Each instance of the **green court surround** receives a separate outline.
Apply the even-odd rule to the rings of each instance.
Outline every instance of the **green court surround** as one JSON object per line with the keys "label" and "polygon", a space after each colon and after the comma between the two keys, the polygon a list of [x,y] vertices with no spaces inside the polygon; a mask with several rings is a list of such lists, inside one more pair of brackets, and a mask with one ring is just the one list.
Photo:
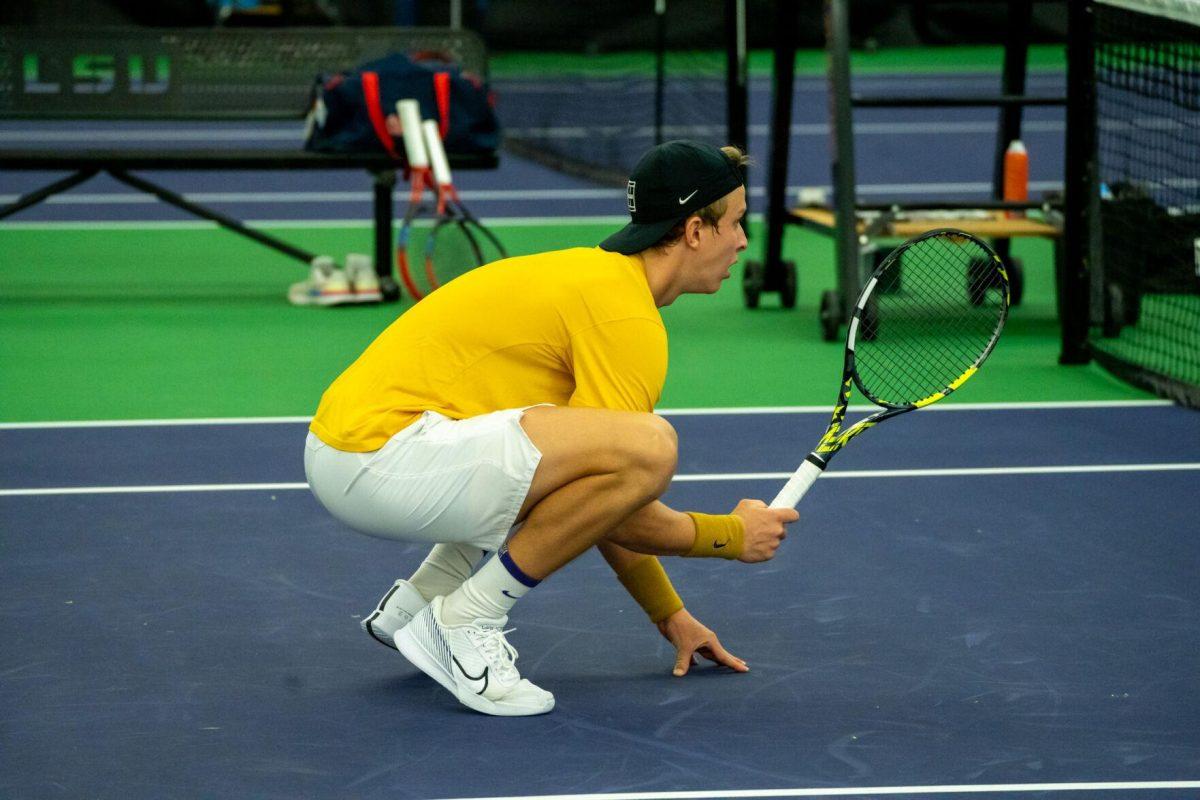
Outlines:
{"label": "green court surround", "polygon": [[[138,229],[81,225],[0,227],[0,381],[0,421],[276,416],[310,415],[324,387],[409,303],[344,308],[295,308],[285,302],[287,284],[305,277],[301,265],[213,227],[144,225]],[[687,296],[663,311],[671,342],[670,370],[661,408],[832,404],[843,346],[820,340],[815,310],[820,291],[834,286],[831,241],[805,231],[790,231],[785,244],[787,255],[799,263],[801,289],[797,309],[785,312],[771,294],[755,312],[742,307],[739,268],[715,297]],[[1015,247],[1027,266],[1027,300],[1013,315],[997,350],[978,375],[948,402],[1063,401],[1151,398],[1111,378],[1097,366],[1059,367],[1049,243],[1021,239]],[[542,226],[495,226],[513,253],[595,244],[612,225],[550,224]],[[370,229],[296,227],[280,233],[310,250],[343,256],[347,251],[370,252]],[[752,230],[752,252],[762,241],[761,230]]]}

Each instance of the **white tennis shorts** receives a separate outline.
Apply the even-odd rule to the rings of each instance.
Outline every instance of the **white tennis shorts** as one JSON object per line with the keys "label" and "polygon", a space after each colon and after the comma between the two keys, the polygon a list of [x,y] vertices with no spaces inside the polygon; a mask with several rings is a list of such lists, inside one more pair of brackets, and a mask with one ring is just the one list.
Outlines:
{"label": "white tennis shorts", "polygon": [[469,544],[495,552],[507,537],[526,497],[541,455],[519,423],[526,408],[518,408],[456,421],[430,410],[390,439],[380,450],[362,453],[341,451],[324,443],[310,431],[306,442],[305,469],[310,488],[321,504],[338,520],[363,533],[384,538],[435,543],[453,542]]}

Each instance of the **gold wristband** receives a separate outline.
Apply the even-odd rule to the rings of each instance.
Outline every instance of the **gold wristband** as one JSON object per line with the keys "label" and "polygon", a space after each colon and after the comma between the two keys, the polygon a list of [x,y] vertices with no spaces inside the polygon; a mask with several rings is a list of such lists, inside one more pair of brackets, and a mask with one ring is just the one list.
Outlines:
{"label": "gold wristband", "polygon": [[680,610],[684,605],[657,558],[650,556],[640,560],[617,576],[624,587],[649,616],[652,622],[658,623]]}
{"label": "gold wristband", "polygon": [[735,560],[742,554],[745,528],[742,519],[735,515],[712,515],[693,512],[686,512],[693,520],[696,531],[696,538],[690,550],[683,555],[687,557],[715,557]]}

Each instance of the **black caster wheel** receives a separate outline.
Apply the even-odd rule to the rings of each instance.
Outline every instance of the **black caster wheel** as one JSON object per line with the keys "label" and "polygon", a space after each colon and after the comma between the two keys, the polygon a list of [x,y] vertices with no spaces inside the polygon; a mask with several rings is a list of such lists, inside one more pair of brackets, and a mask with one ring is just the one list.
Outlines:
{"label": "black caster wheel", "polygon": [[1010,258],[1006,269],[1009,280],[1010,306],[1019,306],[1023,300],[1025,279],[1023,262],[1019,259],[1015,258]]}
{"label": "black caster wheel", "polygon": [[753,309],[758,307],[764,281],[765,269],[763,262],[748,261],[744,264],[742,285],[745,304],[747,308]]}
{"label": "black caster wheel", "polygon": [[829,290],[822,293],[819,314],[819,319],[823,341],[832,342],[838,340],[839,329],[842,322],[842,308],[839,294],[835,291]]}
{"label": "black caster wheel", "polygon": [[380,277],[379,282],[383,302],[396,302],[400,300],[400,288],[393,276],[388,275]]}
{"label": "black caster wheel", "polygon": [[784,272],[784,282],[780,291],[781,303],[783,308],[790,309],[795,307],[797,294],[798,283],[796,267],[794,262],[788,261],[784,261],[782,264]]}
{"label": "black caster wheel", "polygon": [[1128,289],[1126,293],[1124,312],[1123,318],[1125,325],[1136,325],[1140,318],[1142,294],[1134,289]]}
{"label": "black caster wheel", "polygon": [[1107,338],[1117,337],[1126,317],[1125,296],[1121,286],[1113,283],[1107,283],[1105,287],[1105,311],[1102,328],[1102,335]]}

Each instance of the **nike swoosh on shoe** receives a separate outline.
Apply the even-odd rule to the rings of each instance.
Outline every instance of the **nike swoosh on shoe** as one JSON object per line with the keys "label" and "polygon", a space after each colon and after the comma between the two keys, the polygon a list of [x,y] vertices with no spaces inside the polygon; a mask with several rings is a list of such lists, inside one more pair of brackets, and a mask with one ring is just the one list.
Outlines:
{"label": "nike swoosh on shoe", "polygon": [[474,690],[478,682],[482,681],[482,687],[473,693],[479,695],[483,695],[488,686],[488,677],[490,668],[486,666],[480,675],[476,676],[471,676],[463,667],[456,657],[452,657],[452,661],[459,672],[468,682],[470,688]]}

